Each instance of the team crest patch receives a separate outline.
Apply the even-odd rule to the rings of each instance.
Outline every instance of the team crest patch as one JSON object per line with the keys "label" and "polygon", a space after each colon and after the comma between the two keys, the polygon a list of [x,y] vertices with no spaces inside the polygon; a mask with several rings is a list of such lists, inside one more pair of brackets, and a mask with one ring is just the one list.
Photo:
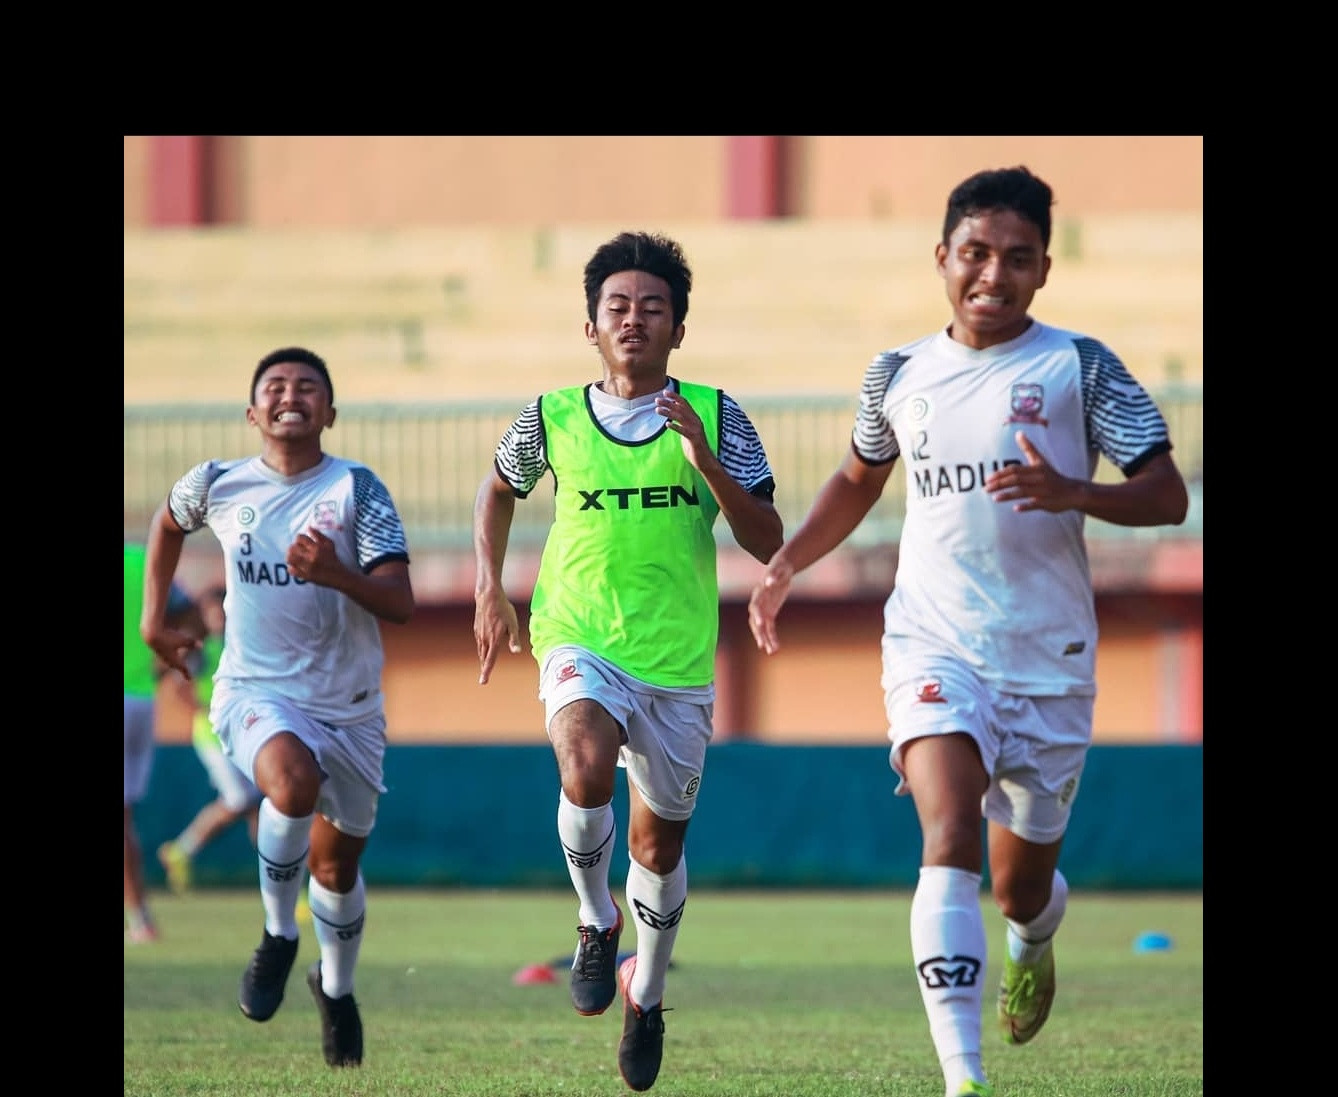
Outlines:
{"label": "team crest patch", "polygon": [[312,526],[324,532],[331,532],[337,529],[337,512],[335,502],[331,500],[317,503],[313,509]]}
{"label": "team crest patch", "polygon": [[1010,414],[1005,423],[1024,423],[1048,426],[1048,419],[1041,415],[1044,408],[1044,387],[1035,383],[1019,383],[1012,385],[1010,403]]}

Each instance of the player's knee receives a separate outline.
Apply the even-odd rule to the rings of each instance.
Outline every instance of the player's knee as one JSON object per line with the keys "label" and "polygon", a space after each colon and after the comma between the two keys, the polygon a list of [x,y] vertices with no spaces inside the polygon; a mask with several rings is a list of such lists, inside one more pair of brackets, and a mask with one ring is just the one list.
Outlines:
{"label": "player's knee", "polygon": [[922,858],[924,865],[943,865],[961,868],[973,872],[980,872],[983,861],[983,843],[978,820],[967,821],[950,818],[922,825],[923,849]]}
{"label": "player's knee", "polygon": [[359,866],[357,861],[349,861],[329,856],[320,856],[313,850],[308,859],[308,869],[312,878],[323,887],[339,894],[345,894],[353,889],[357,881]]}
{"label": "player's knee", "polygon": [[1053,875],[1052,871],[1041,875],[1024,872],[1009,865],[996,870],[992,865],[991,880],[991,893],[996,906],[1005,918],[1023,924],[1030,922],[1044,910],[1049,901]]}

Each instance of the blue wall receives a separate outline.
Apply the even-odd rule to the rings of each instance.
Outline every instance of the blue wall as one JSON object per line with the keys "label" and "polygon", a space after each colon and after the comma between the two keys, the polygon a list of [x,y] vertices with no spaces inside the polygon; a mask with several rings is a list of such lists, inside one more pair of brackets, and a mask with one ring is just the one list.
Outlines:
{"label": "blue wall", "polygon": [[[729,742],[710,747],[699,805],[688,833],[687,856],[693,887],[914,887],[919,863],[920,835],[911,799],[892,796],[896,782],[885,746],[798,747]],[[363,860],[368,884],[386,886],[569,887],[555,828],[558,785],[555,762],[547,742],[532,746],[393,745],[388,749],[378,822]],[[1198,889],[1203,883],[1203,774],[1201,745],[1097,746],[1090,751],[1060,864],[1072,887],[1100,889]],[[149,796],[136,813],[151,885],[164,882],[153,851],[182,828],[213,792],[190,745],[157,748]],[[241,823],[205,850],[196,863],[196,880],[202,885],[251,886],[258,866]],[[615,799],[621,851],[614,865],[625,864],[626,793],[621,774]]]}

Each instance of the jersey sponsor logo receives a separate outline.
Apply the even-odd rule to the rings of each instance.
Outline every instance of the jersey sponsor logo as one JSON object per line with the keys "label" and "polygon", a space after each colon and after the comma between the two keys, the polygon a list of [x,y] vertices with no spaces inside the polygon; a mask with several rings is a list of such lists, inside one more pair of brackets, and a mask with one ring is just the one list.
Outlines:
{"label": "jersey sponsor logo", "polygon": [[1017,383],[1012,386],[1010,400],[1010,414],[1005,423],[1024,423],[1048,426],[1048,420],[1041,414],[1044,408],[1044,387],[1036,383]]}
{"label": "jersey sponsor logo", "polygon": [[680,922],[685,906],[685,900],[675,909],[667,913],[661,913],[650,908],[638,900],[633,900],[632,906],[635,917],[640,921],[652,929],[661,930],[669,929]]}
{"label": "jersey sponsor logo", "polygon": [[917,971],[926,988],[932,990],[975,986],[984,965],[978,958],[955,954],[952,958],[937,956],[926,960],[917,965]]}
{"label": "jersey sponsor logo", "polygon": [[626,511],[634,508],[641,510],[675,508],[682,506],[701,506],[696,490],[675,484],[669,485],[634,487],[613,487],[591,490],[577,489],[583,501],[579,510],[613,510]]}
{"label": "jersey sponsor logo", "polygon": [[941,465],[934,469],[916,470],[914,476],[917,496],[923,498],[948,493],[963,493],[982,489],[986,478],[990,473],[1009,466],[1023,464],[1020,459],[1012,458],[1001,461],[992,461],[988,470],[984,461],[975,464],[959,463],[954,466]]}
{"label": "jersey sponsor logo", "polygon": [[307,582],[291,575],[286,564],[282,562],[270,563],[248,560],[237,560],[237,575],[240,582],[253,585],[266,585],[280,587],[290,585],[303,585]]}

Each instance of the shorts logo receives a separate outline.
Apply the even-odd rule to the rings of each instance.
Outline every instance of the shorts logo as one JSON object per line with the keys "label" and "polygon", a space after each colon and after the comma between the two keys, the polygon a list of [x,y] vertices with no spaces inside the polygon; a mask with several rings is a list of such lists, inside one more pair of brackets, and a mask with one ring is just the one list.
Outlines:
{"label": "shorts logo", "polygon": [[1071,777],[1065,783],[1061,790],[1058,799],[1059,806],[1065,807],[1069,805],[1073,798],[1076,792],[1078,784],[1078,777]]}
{"label": "shorts logo", "polygon": [[939,956],[928,959],[917,965],[917,971],[927,989],[934,990],[975,986],[983,967],[982,963],[979,959],[968,956],[956,955],[951,958]]}
{"label": "shorts logo", "polygon": [[250,729],[259,719],[258,713],[253,709],[248,709],[242,720],[242,725],[244,729]]}
{"label": "shorts logo", "polygon": [[930,680],[923,683],[917,688],[916,699],[918,703],[947,703],[942,694],[942,683],[937,680]]}
{"label": "shorts logo", "polygon": [[692,797],[697,795],[701,780],[700,775],[694,775],[685,786],[683,794],[686,797]]}
{"label": "shorts logo", "polygon": [[574,660],[568,660],[557,667],[554,676],[554,685],[560,685],[571,679],[576,678],[581,676],[578,671]]}

